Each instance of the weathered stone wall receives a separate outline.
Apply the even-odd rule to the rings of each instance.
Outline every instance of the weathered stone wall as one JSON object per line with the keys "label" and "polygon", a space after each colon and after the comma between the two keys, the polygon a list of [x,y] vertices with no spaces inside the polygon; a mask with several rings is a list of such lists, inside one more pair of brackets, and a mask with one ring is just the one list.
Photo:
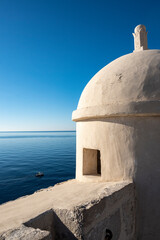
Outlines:
{"label": "weathered stone wall", "polygon": [[[49,218],[49,213],[42,214],[42,215],[24,224],[36,228],[38,227],[44,230],[49,230],[49,225],[52,223],[53,228],[51,229],[52,233],[53,239],[58,240],[76,240],[74,239],[83,240],[104,240],[105,238],[106,229],[111,231],[113,235],[113,240],[126,240],[135,239],[135,198],[133,185],[129,184],[122,189],[114,192],[108,196],[109,187],[106,191],[107,195],[103,193],[103,195],[99,198],[93,198],[90,202],[84,203],[71,209],[62,209],[53,208],[53,219],[48,221],[46,217],[47,215]],[[47,224],[48,228],[45,228]],[[44,218],[46,219],[44,222]]]}
{"label": "weathered stone wall", "polygon": [[[103,240],[105,237],[106,229],[110,230],[113,235],[113,240],[135,240],[135,201],[134,184],[130,182],[100,183],[80,183],[74,180],[75,181],[70,181],[54,187],[51,189],[45,190],[0,206],[1,216],[5,223],[5,227],[1,219],[0,226],[0,233],[2,229],[9,229],[12,225],[12,230],[5,231],[0,235],[0,239],[5,240],[11,240],[14,232],[16,233],[14,236],[14,240],[24,239],[20,236],[25,236],[24,240],[28,240],[27,236],[28,232],[32,231],[32,237],[35,233],[36,238],[29,238],[37,240],[39,239],[68,240]],[[21,213],[17,212],[20,207],[25,209],[30,204],[36,208],[35,202],[38,205],[36,210],[35,209]],[[41,205],[41,201],[45,195],[46,196],[46,205]],[[34,211],[39,211],[39,215],[34,215]],[[22,227],[18,224],[23,224],[26,225]],[[50,197],[49,203],[47,201],[49,195]],[[10,219],[9,222],[5,219]],[[44,206],[46,206],[46,212],[44,207]],[[11,213],[11,218],[9,216]]]}
{"label": "weathered stone wall", "polygon": [[76,176],[78,180],[87,182],[93,180],[90,175],[83,175],[83,148],[97,149],[100,150],[101,156],[101,176],[95,176],[94,181],[100,182],[103,181],[125,180],[130,179],[135,182],[137,198],[137,203],[136,222],[138,238],[148,240],[153,239],[157,239],[160,234],[160,226],[159,222],[160,216],[160,208],[159,201],[160,203],[159,185],[160,153],[159,143],[160,143],[160,116],[152,117],[135,117],[121,117],[111,118],[83,121],[77,123],[77,161]]}
{"label": "weathered stone wall", "polygon": [[[113,240],[126,240],[135,239],[135,198],[133,185],[129,184],[122,189],[114,192],[110,195],[108,195],[109,187],[104,195],[98,198],[94,197],[90,202],[84,203],[71,209],[62,209],[53,208],[53,221],[52,219],[53,227],[52,231],[53,233],[53,239],[58,240],[76,240],[74,239],[83,240],[104,240],[105,238],[106,229],[110,230],[113,235]],[[43,218],[44,218],[43,214],[37,218],[32,220],[27,223],[28,226],[37,227],[41,225],[41,229],[46,229],[46,227],[42,226]],[[38,219],[41,224],[38,226]],[[49,221],[45,221],[45,224]]]}

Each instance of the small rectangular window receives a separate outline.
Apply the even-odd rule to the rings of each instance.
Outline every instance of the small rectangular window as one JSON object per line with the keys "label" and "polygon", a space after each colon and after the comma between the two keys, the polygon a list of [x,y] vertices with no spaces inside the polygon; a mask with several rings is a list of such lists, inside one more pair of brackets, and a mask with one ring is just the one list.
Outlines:
{"label": "small rectangular window", "polygon": [[100,175],[101,173],[101,166],[100,151],[95,149],[90,149],[84,148],[83,151],[83,175]]}

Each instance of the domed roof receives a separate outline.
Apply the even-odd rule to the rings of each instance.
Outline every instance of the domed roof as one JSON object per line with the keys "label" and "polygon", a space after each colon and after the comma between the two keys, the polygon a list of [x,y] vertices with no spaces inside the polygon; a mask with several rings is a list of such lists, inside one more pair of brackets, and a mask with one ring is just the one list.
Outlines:
{"label": "domed roof", "polygon": [[121,57],[112,62],[106,66],[95,75],[89,82],[86,86],[81,95],[78,106],[77,110],[73,112],[73,120],[77,121],[82,119],[104,117],[116,116],[137,115],[155,115],[160,114],[160,50],[144,50],[140,51],[136,51],[130,54]]}

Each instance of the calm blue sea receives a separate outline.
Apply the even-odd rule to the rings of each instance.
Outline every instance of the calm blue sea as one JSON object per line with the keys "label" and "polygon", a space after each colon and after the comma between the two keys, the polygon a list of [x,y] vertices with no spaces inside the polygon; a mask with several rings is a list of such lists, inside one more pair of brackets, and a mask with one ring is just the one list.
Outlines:
{"label": "calm blue sea", "polygon": [[[0,204],[8,201],[13,200],[24,195],[31,194],[37,190],[51,186],[59,182],[67,180],[75,177],[75,165],[76,143],[76,132],[66,131],[59,132],[58,130],[53,132],[0,132]],[[44,176],[40,178],[35,177],[35,174],[40,171],[44,173]]]}

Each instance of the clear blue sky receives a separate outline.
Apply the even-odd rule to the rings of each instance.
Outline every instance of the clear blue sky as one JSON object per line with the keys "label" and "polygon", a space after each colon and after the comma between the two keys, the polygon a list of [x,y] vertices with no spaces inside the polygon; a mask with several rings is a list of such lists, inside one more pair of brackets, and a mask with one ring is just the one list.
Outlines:
{"label": "clear blue sky", "polygon": [[75,124],[71,120],[72,111],[76,109],[81,92],[87,83],[94,74],[108,63],[120,56],[129,53],[133,51],[133,38],[132,33],[136,25],[141,24],[145,24],[148,31],[148,42],[149,48],[160,48],[160,1],[128,1],[90,0],[0,0],[0,131],[19,130],[75,130]]}

